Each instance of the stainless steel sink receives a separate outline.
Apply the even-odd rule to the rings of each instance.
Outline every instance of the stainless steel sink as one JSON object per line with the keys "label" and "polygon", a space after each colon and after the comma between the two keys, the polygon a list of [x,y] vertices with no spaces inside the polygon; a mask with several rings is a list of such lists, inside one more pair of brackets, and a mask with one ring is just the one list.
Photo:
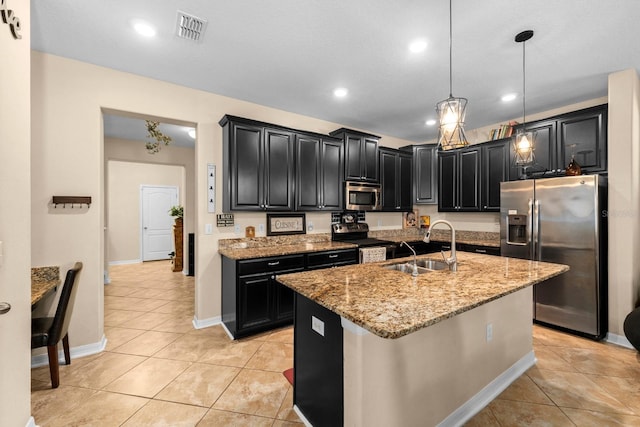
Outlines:
{"label": "stainless steel sink", "polygon": [[420,267],[422,267],[429,270],[442,270],[449,269],[449,267],[445,262],[436,260],[428,259],[419,259],[421,260],[417,260],[416,264]]}
{"label": "stainless steel sink", "polygon": [[[386,269],[399,271],[405,273],[412,274],[413,272],[413,268],[414,268],[412,263],[401,263],[399,264],[393,264],[385,266]],[[423,267],[418,266],[417,269],[418,274],[421,274],[429,272],[430,270]]]}

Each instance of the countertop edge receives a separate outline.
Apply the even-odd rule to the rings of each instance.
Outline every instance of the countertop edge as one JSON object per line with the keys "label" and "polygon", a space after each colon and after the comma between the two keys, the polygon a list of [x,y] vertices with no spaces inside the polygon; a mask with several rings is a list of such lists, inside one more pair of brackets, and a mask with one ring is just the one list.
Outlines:
{"label": "countertop edge", "polygon": [[[433,325],[460,314],[496,300],[502,297],[521,290],[559,275],[569,270],[569,266],[566,265],[556,264],[559,268],[557,271],[549,273],[539,277],[531,278],[525,283],[506,289],[499,291],[492,295],[481,300],[467,304],[444,314],[429,319],[423,322],[413,324],[405,328],[397,329],[388,329],[378,328],[361,319],[355,317],[339,307],[328,303],[312,293],[304,290],[289,281],[288,277],[294,274],[281,275],[276,278],[279,282],[324,307],[377,336],[387,339],[397,339],[419,330]],[[375,263],[379,267],[391,263],[398,262],[398,260]],[[370,267],[374,267],[373,263]]]}

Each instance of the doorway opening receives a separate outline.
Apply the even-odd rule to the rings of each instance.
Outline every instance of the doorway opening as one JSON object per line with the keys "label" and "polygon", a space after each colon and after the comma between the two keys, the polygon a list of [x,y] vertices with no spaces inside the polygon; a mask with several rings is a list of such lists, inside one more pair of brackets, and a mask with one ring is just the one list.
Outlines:
{"label": "doorway opening", "polygon": [[[196,160],[195,150],[196,134],[195,123],[180,121],[136,113],[103,109],[104,163],[104,273],[105,284],[110,282],[109,265],[143,263],[149,261],[171,258],[171,253],[175,251],[173,232],[174,219],[168,213],[170,207],[180,205],[184,208],[183,229],[183,248],[189,248],[189,239],[194,239],[196,218],[195,168]],[[162,143],[153,150],[149,150],[149,142],[157,141],[150,137],[149,122],[155,123],[154,129],[169,137],[169,144]],[[196,275],[189,261],[189,251],[185,250],[181,264],[185,267],[182,271],[184,275]],[[172,188],[168,194],[162,189]],[[156,213],[148,217],[149,212]]]}

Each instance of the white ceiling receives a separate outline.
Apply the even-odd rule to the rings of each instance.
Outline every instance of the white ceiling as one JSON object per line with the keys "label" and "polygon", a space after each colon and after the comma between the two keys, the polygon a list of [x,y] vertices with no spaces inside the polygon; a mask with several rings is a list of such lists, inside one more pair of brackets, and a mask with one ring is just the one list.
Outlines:
{"label": "white ceiling", "polygon": [[[427,118],[435,118],[434,105],[449,95],[448,0],[246,0],[224,1],[200,0],[31,0],[32,38],[33,49],[261,104],[419,143],[437,137],[437,128],[424,126]],[[535,30],[535,36],[526,44],[527,64],[527,113],[534,113],[602,96],[607,94],[607,74],[629,68],[640,70],[640,0],[453,0],[453,95],[469,98],[466,126],[467,130],[519,117],[522,113],[522,99],[504,104],[499,97],[508,92],[522,93],[522,45],[514,42],[514,36],[525,28]],[[174,36],[177,9],[209,21],[202,43],[189,42]],[[133,19],[145,19],[158,29],[157,37],[148,40],[137,35],[130,26]],[[427,39],[428,47],[421,55],[410,54],[407,44],[419,36]],[[331,93],[338,86],[348,87],[349,96],[337,101]]]}

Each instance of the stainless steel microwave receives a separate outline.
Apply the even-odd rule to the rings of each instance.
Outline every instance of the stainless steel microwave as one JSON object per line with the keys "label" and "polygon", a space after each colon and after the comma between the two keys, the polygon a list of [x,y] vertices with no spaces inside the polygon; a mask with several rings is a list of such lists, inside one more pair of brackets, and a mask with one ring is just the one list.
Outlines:
{"label": "stainless steel microwave", "polygon": [[376,183],[357,182],[353,181],[347,181],[345,184],[345,197],[346,195],[345,210],[376,211],[381,210],[381,185]]}

